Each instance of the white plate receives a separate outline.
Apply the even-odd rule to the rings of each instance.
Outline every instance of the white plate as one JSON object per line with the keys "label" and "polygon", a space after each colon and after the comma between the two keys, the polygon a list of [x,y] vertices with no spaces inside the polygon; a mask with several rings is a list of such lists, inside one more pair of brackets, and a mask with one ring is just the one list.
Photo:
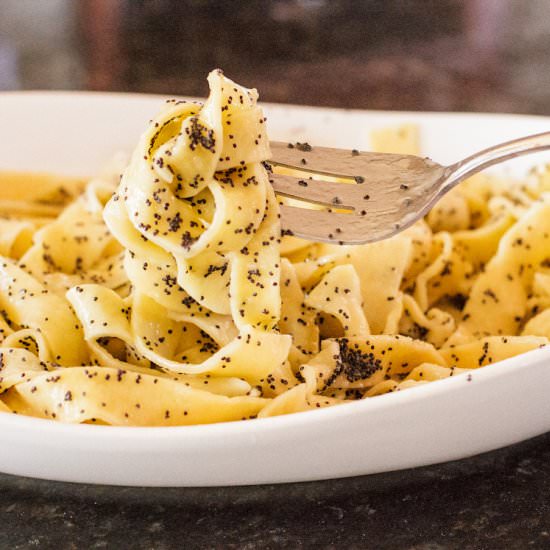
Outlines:
{"label": "white plate", "polygon": [[[466,457],[511,444],[550,431],[550,349],[541,349],[474,371],[470,378],[461,375],[405,391],[326,409],[274,418],[214,425],[166,428],[121,428],[86,425],[65,425],[49,421],[0,413],[0,472],[65,481],[142,486],[209,486],[301,481],[368,474],[426,465]],[[0,94],[0,169],[47,170],[72,174],[92,174],[119,149],[129,150],[162,100],[158,97],[129,95],[33,92]],[[368,135],[371,128],[404,122],[420,124],[424,151],[437,161],[448,163],[480,148],[521,135],[548,130],[550,119],[542,117],[474,114],[390,113],[268,105],[266,109],[272,139],[308,140],[318,144],[362,148],[368,148]],[[538,156],[516,161],[512,168],[520,171],[542,158]]]}

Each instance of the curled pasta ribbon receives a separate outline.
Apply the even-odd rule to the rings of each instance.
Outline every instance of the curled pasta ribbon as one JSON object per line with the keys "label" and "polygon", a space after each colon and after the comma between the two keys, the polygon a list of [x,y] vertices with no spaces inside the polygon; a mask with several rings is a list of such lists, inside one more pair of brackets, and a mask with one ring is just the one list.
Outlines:
{"label": "curled pasta ribbon", "polygon": [[141,426],[166,426],[241,420],[255,417],[268,400],[259,397],[243,396],[230,397],[195,388],[170,379],[105,367],[76,367],[53,372],[33,374],[30,378],[12,387],[4,396],[4,405],[23,414],[69,422]]}
{"label": "curled pasta ribbon", "polygon": [[[280,293],[278,287],[280,275],[278,207],[265,170],[261,162],[270,156],[264,116],[256,104],[257,92],[239,86],[224,77],[219,70],[209,74],[210,96],[204,105],[180,102],[171,103],[152,123],[141,139],[117,191],[105,209],[105,219],[113,234],[128,251],[126,261],[132,284],[159,300],[159,294],[177,295],[180,303],[170,305],[182,313],[199,307],[221,315],[231,315],[239,328],[250,325],[266,330],[273,330],[280,318]],[[145,271],[155,270],[160,264],[163,273],[154,290],[149,283],[152,274],[132,269],[138,262]]]}
{"label": "curled pasta ribbon", "polygon": [[[215,71],[209,75],[210,95],[205,104],[172,102],[152,123],[142,137],[116,192],[105,208],[104,217],[113,234],[126,249],[124,265],[133,289],[128,320],[118,315],[121,324],[129,323],[124,336],[115,330],[88,338],[96,354],[98,338],[121,338],[133,352],[163,370],[181,374],[208,374],[219,377],[239,377],[254,385],[263,385],[269,374],[282,368],[287,360],[291,337],[275,332],[281,312],[279,243],[280,229],[277,203],[262,162],[270,156],[263,114],[256,104],[257,91],[242,88]],[[73,290],[67,295],[83,321],[87,335],[92,334],[90,323],[101,318],[103,324],[124,307],[115,295],[81,286],[79,294]],[[90,292],[96,297],[96,308],[90,308],[87,297]]]}
{"label": "curled pasta ribbon", "polygon": [[65,366],[85,364],[88,357],[87,349],[83,345],[83,338],[82,327],[77,317],[64,299],[52,293],[21,268],[8,259],[3,259],[0,264],[0,306],[7,322],[10,327],[16,334],[25,331],[24,337],[32,336],[26,330],[31,329],[42,336],[45,345],[44,358]]}

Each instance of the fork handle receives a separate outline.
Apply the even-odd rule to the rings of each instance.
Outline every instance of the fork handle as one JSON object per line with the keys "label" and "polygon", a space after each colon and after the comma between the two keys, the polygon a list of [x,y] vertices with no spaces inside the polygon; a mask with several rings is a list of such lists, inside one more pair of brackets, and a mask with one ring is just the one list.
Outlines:
{"label": "fork handle", "polygon": [[544,132],[509,141],[481,151],[448,167],[449,173],[448,186],[453,187],[460,182],[488,167],[519,156],[532,153],[546,150],[550,150],[550,132]]}

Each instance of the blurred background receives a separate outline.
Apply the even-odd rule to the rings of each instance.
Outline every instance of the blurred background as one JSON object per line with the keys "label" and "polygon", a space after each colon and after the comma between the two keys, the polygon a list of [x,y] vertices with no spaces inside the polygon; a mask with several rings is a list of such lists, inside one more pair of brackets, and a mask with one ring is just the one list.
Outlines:
{"label": "blurred background", "polygon": [[257,87],[264,101],[379,109],[484,111],[550,114],[550,0],[78,0],[0,0],[0,89],[79,89],[141,92],[201,96],[206,95],[206,73],[218,66],[231,78],[245,85]]}

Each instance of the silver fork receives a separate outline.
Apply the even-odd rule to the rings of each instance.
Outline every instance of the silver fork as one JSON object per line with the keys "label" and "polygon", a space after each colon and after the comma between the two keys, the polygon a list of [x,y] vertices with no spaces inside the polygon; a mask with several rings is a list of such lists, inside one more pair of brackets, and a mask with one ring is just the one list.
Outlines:
{"label": "silver fork", "polygon": [[[270,180],[277,194],[309,203],[319,204],[328,207],[322,210],[286,204],[280,205],[283,234],[296,236],[311,240],[344,244],[360,244],[389,238],[408,227],[424,215],[444,195],[466,178],[490,166],[518,156],[550,149],[550,131],[509,141],[484,150],[449,166],[442,166],[428,159],[410,155],[384,154],[318,147],[312,147],[306,143],[271,142],[273,157],[266,165],[271,172]],[[279,167],[290,168],[300,174],[291,176],[278,173]],[[335,177],[344,182],[329,181]]]}

